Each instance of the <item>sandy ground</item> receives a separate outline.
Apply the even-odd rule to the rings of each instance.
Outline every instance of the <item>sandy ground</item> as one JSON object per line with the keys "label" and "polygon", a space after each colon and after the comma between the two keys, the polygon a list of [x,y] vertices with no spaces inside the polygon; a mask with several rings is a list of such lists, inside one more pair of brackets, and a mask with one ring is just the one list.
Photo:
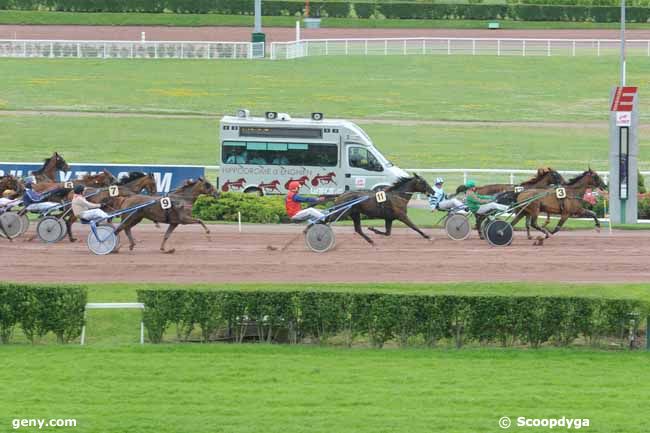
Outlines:
{"label": "sandy ground", "polygon": [[[188,41],[250,41],[252,29],[247,27],[196,27],[130,26],[67,26],[61,25],[45,26],[23,25],[0,25],[0,39],[59,39],[82,40],[140,40],[142,31],[146,32],[146,40],[171,41],[181,40]],[[338,29],[327,28],[310,30],[302,29],[302,39],[345,38],[389,38],[422,37],[527,38],[608,39],[618,39],[619,35],[618,30],[482,30],[460,29]],[[267,42],[295,40],[295,29],[291,28],[268,27],[264,29],[267,36]],[[650,29],[648,30],[630,30],[626,33],[628,39],[650,39]]]}
{"label": "sandy ground", "polygon": [[[452,241],[440,230],[426,230],[436,238],[430,243],[408,229],[396,229],[390,238],[375,236],[376,246],[372,247],[352,232],[350,227],[335,227],[337,246],[325,254],[314,253],[306,249],[300,226],[292,225],[279,226],[271,225],[244,226],[241,235],[235,225],[213,225],[209,241],[198,226],[180,227],[167,245],[176,248],[175,254],[161,254],[158,249],[164,231],[151,225],[141,225],[134,230],[138,243],[134,251],[128,251],[123,237],[121,253],[97,257],[88,251],[85,241],[87,230],[85,226],[74,226],[80,240],[76,243],[43,244],[36,240],[28,242],[19,237],[12,243],[0,239],[0,261],[3,265],[3,279],[19,281],[98,282],[291,282],[384,282],[525,281],[602,282],[650,282],[650,268],[646,264],[650,251],[650,231],[619,231],[598,233],[591,231],[564,232],[545,242],[544,247],[536,247],[520,232],[516,232],[513,246],[501,248],[491,247],[474,234],[467,241]],[[284,251],[280,250],[291,238],[296,240]]]}

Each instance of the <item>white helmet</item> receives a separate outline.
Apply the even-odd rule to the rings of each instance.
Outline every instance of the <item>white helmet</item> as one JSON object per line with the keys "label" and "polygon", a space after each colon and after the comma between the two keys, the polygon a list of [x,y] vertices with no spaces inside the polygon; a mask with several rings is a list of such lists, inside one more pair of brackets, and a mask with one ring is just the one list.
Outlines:
{"label": "white helmet", "polygon": [[435,181],[435,184],[440,184],[444,183],[444,179],[441,177],[437,177]]}

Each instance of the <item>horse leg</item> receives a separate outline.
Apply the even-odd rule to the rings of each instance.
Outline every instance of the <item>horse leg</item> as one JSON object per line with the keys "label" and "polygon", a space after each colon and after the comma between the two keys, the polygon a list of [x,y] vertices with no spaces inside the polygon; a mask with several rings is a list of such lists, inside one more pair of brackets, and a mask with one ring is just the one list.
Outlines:
{"label": "horse leg", "polygon": [[385,236],[390,236],[392,228],[392,224],[393,220],[391,219],[386,219],[385,222],[385,231],[383,232],[374,228],[375,227],[368,227],[368,229],[377,234]]}
{"label": "horse leg", "polygon": [[484,239],[483,235],[481,231],[481,227],[482,223],[485,218],[485,216],[477,214],[475,214],[476,224],[476,229],[479,235],[479,236],[480,239]]}
{"label": "horse leg", "polygon": [[530,223],[532,227],[541,232],[544,233],[546,239],[550,237],[550,233],[546,228],[538,226],[537,222],[537,218],[538,214],[531,214],[530,217]]}
{"label": "horse leg", "polygon": [[551,216],[550,212],[547,212],[546,219],[545,223],[544,223],[543,227],[547,227],[550,223],[550,220]]}
{"label": "horse leg", "polygon": [[69,217],[65,219],[67,231],[67,233],[70,242],[76,242],[77,240],[72,234],[72,224],[78,219],[75,215],[71,213]]}
{"label": "horse leg", "polygon": [[355,232],[357,233],[370,244],[374,244],[374,241],[365,234],[364,234],[362,230],[361,223],[360,214],[357,212],[349,214],[352,220],[353,220]]}
{"label": "horse leg", "polygon": [[600,223],[597,216],[595,212],[591,211],[592,210],[582,208],[576,215],[580,217],[591,218],[594,220],[595,224],[595,230],[600,233]]}
{"label": "horse leg", "polygon": [[165,248],[165,244],[178,224],[169,224],[167,231],[166,231],[162,242],[160,247],[160,251],[165,252],[163,253],[171,254],[175,252],[175,248],[166,251]]}
{"label": "horse leg", "polygon": [[[125,228],[124,231],[129,241],[129,249],[131,252],[134,248],[136,243],[135,240],[132,235],[131,228],[129,227],[127,228]],[[119,234],[115,234],[118,236],[119,236]]]}
{"label": "horse leg", "polygon": [[560,220],[558,222],[555,227],[551,232],[551,234],[554,234],[560,231],[563,225],[568,219],[571,215],[569,213],[565,211],[566,212],[562,212]]}
{"label": "horse leg", "polygon": [[527,237],[530,241],[532,238],[530,231],[530,216],[529,214],[524,212],[519,212],[512,221],[511,224],[513,228],[515,227],[517,223],[521,220],[521,218],[525,216],[525,224],[527,232]]}
{"label": "horse leg", "polygon": [[431,237],[423,232],[410,220],[406,214],[405,214],[398,216],[398,219],[409,227],[413,230],[420,234],[420,235],[426,239],[430,240],[432,238]]}
{"label": "horse leg", "polygon": [[586,217],[590,217],[594,220],[595,224],[595,230],[599,232],[601,227],[597,216],[596,213],[588,209],[582,209],[580,214]]}

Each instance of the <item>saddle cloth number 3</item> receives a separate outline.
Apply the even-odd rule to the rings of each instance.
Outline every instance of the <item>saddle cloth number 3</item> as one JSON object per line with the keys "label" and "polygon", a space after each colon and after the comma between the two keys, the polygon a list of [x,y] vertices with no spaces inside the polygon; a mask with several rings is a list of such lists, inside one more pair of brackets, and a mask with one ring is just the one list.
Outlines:
{"label": "saddle cloth number 3", "polygon": [[160,199],[160,204],[162,209],[165,210],[169,209],[172,207],[172,203],[170,198],[169,197],[165,197]]}
{"label": "saddle cloth number 3", "polygon": [[558,199],[562,199],[566,198],[566,192],[565,188],[557,188],[556,191],[556,196]]}
{"label": "saddle cloth number 3", "polygon": [[380,191],[376,193],[375,198],[377,202],[378,203],[382,203],[386,201],[387,200],[386,195],[387,194],[383,191]]}

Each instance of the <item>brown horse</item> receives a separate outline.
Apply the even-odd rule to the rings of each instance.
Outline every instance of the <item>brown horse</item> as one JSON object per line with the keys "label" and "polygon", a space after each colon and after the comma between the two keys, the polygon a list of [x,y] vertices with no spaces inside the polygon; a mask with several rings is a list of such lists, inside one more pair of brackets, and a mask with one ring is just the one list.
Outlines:
{"label": "brown horse", "polygon": [[[557,171],[550,167],[538,168],[536,175],[528,180],[518,184],[491,184],[477,187],[476,192],[481,195],[493,195],[509,191],[517,191],[521,188],[528,189],[551,185],[556,185],[565,184],[566,180]],[[465,185],[460,185],[455,192],[458,194],[467,191]]]}
{"label": "brown horse", "polygon": [[[524,207],[512,222],[513,227],[522,217],[526,216],[526,225],[528,237],[531,240],[530,226],[545,234],[546,238],[558,232],[569,217],[588,217],[594,219],[596,229],[600,229],[600,224],[596,215],[593,211],[584,208],[583,197],[587,188],[597,188],[606,189],[606,185],[597,173],[589,169],[580,175],[567,182],[564,187],[566,198],[559,198],[556,192],[556,188],[542,189],[532,189],[521,192],[516,197],[517,203],[522,203],[542,193],[543,196]],[[538,216],[541,212],[545,212],[561,216],[555,228],[550,232],[544,227],[538,226],[537,221]]]}
{"label": "brown horse", "polygon": [[[145,218],[158,223],[164,223],[169,225],[160,247],[161,251],[167,253],[173,253],[176,249],[165,250],[165,244],[175,229],[179,225],[200,224],[208,235],[210,231],[202,221],[191,216],[191,208],[186,208],[182,203],[172,200],[172,207],[166,210],[162,208],[159,199],[156,203],[133,212],[123,223],[116,232],[124,231],[129,239],[129,249],[133,250],[135,246],[135,240],[130,230]],[[145,195],[134,195],[127,197],[114,197],[107,200],[107,209],[112,210],[119,210],[137,206],[150,202],[152,197]]]}
{"label": "brown horse", "polygon": [[385,201],[377,202],[378,193],[367,191],[358,191],[345,193],[336,198],[335,203],[337,205],[366,196],[366,200],[353,206],[349,210],[345,211],[343,216],[348,216],[353,220],[355,232],[368,242],[374,244],[373,240],[363,233],[361,226],[361,214],[365,215],[371,218],[385,219],[385,232],[380,231],[372,227],[368,228],[374,233],[385,236],[390,236],[393,221],[398,220],[402,222],[425,238],[430,239],[428,235],[422,232],[407,216],[407,205],[414,193],[433,194],[433,190],[423,177],[415,174],[411,177],[400,178],[382,192],[385,193]]}
{"label": "brown horse", "polygon": [[57,171],[62,171],[67,172],[70,168],[66,161],[55,151],[52,156],[44,160],[43,167],[37,170],[32,172],[32,174],[35,178],[37,182],[55,182],[58,178]]}
{"label": "brown horse", "polygon": [[[88,187],[97,188],[106,187],[117,183],[117,179],[108,171],[104,169],[98,173],[94,174],[87,174],[80,179],[76,179],[69,181],[74,185],[82,185]],[[67,183],[68,182],[43,182],[41,183],[35,183],[31,186],[33,190],[40,193],[58,188],[65,188]]]}

